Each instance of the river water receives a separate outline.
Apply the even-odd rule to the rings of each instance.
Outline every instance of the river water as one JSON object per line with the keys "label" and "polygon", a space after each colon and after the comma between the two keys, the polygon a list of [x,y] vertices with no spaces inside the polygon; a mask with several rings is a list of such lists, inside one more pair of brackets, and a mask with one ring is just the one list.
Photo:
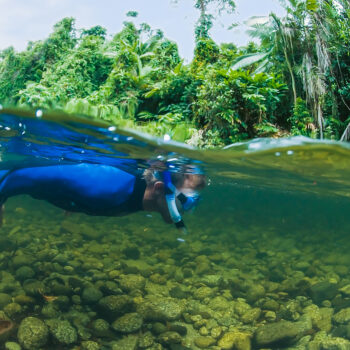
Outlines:
{"label": "river water", "polygon": [[279,139],[258,139],[215,150],[197,150],[164,138],[158,139],[80,117],[46,113],[41,111],[29,112],[2,109],[0,113],[0,175],[12,169],[60,164],[92,163],[110,165],[132,172],[146,169],[156,162],[168,165],[173,172],[189,168],[206,176],[207,186],[202,192],[202,199],[195,211],[183,215],[189,231],[184,242],[178,240],[180,234],[173,225],[165,224],[158,214],[142,212],[122,217],[94,217],[77,213],[69,215],[48,203],[23,196],[11,197],[6,203],[0,238],[0,338],[6,349],[19,345],[25,349],[174,349],[350,349],[350,256],[349,219],[350,151],[348,143],[314,140],[302,137]]}

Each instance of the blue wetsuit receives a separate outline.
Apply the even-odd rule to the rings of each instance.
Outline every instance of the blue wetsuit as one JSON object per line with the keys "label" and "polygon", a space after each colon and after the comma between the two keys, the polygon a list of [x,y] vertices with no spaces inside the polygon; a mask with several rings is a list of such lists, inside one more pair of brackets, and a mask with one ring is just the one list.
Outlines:
{"label": "blue wetsuit", "polygon": [[0,204],[5,202],[7,198],[16,195],[23,194],[27,194],[37,199],[45,200],[65,210],[75,212],[82,212],[90,215],[111,216],[117,216],[137,211],[143,209],[142,202],[146,186],[144,179],[112,166],[97,164],[82,163],[71,165],[54,165],[10,170],[2,177],[0,185]]}

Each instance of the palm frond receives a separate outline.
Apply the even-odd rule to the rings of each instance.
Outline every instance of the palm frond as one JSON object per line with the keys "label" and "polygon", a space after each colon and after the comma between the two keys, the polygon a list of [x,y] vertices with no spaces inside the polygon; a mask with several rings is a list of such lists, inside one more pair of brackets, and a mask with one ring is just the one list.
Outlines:
{"label": "palm frond", "polygon": [[259,62],[267,58],[270,53],[271,52],[266,52],[264,53],[255,53],[251,54],[243,55],[237,58],[234,63],[231,67],[231,70],[238,70]]}

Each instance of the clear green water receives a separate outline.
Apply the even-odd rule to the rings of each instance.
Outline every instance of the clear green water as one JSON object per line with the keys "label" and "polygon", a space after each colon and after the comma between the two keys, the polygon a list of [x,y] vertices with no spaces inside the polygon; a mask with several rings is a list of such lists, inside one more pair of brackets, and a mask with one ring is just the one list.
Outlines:
{"label": "clear green water", "polygon": [[[126,133],[124,142],[113,140],[117,132],[99,124],[92,125],[79,123],[73,127],[63,116],[44,116],[37,121],[49,120],[53,129],[61,132],[48,135],[47,124],[41,124],[35,133],[22,135],[12,124],[10,130],[1,129],[0,140],[3,149],[1,168],[6,169],[17,164],[46,164],[57,161],[72,162],[86,159],[103,163],[115,161],[115,152],[124,152],[144,166],[146,160],[160,155],[171,158],[179,157],[186,162],[199,161],[210,182],[203,192],[203,199],[194,213],[185,216],[189,232],[185,244],[177,241],[178,233],[172,225],[165,225],[157,214],[140,213],[118,218],[92,217],[82,214],[65,215],[63,211],[48,204],[23,196],[11,198],[6,204],[5,221],[0,234],[0,318],[0,331],[8,326],[5,319],[10,318],[13,329],[0,334],[1,348],[12,349],[5,342],[16,342],[26,349],[300,349],[350,349],[350,286],[349,151],[347,144],[319,142],[305,139],[275,140],[257,140],[223,150],[197,151],[171,143]],[[75,132],[68,136],[61,131],[62,125]],[[32,143],[28,151],[18,147],[28,142]],[[95,138],[88,145],[84,142],[87,136]],[[35,120],[29,114],[21,121]]]}

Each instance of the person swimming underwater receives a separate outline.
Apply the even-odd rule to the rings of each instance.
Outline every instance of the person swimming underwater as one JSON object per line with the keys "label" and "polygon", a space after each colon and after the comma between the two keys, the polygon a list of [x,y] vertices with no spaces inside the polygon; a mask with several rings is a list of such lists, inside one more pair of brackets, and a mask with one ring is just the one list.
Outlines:
{"label": "person swimming underwater", "polygon": [[2,219],[4,204],[8,198],[16,195],[25,194],[37,199],[45,200],[50,203],[69,212],[79,212],[96,216],[118,216],[125,215],[142,210],[160,213],[165,222],[169,223],[174,222],[178,228],[184,227],[183,221],[178,208],[189,209],[195,205],[198,197],[198,191],[206,185],[204,175],[172,173],[165,171],[160,173],[150,169],[145,170],[141,175],[135,175],[113,166],[98,164],[80,163],[76,164],[55,165],[32,167],[10,170],[3,175],[0,184],[1,223]]}

